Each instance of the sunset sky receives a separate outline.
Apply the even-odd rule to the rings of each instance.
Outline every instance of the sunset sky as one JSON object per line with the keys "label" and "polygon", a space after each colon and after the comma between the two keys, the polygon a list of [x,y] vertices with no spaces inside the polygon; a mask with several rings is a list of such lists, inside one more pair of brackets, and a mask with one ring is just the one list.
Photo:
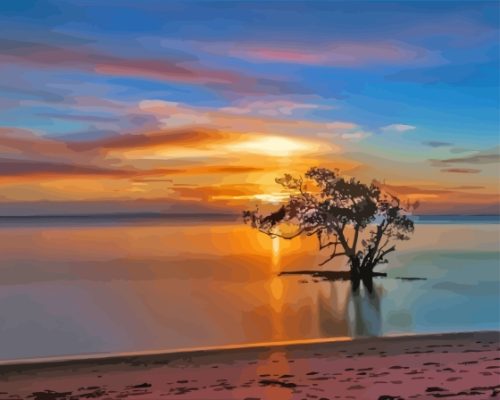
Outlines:
{"label": "sunset sky", "polygon": [[385,188],[403,198],[422,201],[421,213],[499,213],[499,6],[497,1],[369,2],[275,2],[102,1],[1,1],[0,6],[0,215],[25,214],[154,211],[181,212],[236,212],[258,202],[275,203],[285,198],[273,179],[285,172],[304,173],[311,166],[337,167],[346,175],[385,183]]}

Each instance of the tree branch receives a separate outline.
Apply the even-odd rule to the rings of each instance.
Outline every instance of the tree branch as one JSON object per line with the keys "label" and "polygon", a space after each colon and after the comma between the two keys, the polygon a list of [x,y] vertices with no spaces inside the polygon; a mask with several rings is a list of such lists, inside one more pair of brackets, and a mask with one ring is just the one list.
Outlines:
{"label": "tree branch", "polygon": [[306,197],[305,196],[303,189],[303,180],[302,176],[301,176],[298,181],[299,182],[298,187],[299,191],[302,196],[302,197]]}
{"label": "tree branch", "polygon": [[354,238],[353,240],[353,244],[352,249],[354,254],[356,253],[356,249],[357,245],[359,232],[360,230],[360,226],[358,225],[356,225]]}
{"label": "tree branch", "polygon": [[335,235],[336,239],[335,241],[330,241],[326,243],[323,243],[322,236],[322,232],[320,228],[319,227],[315,233],[317,233],[318,244],[319,246],[319,250],[323,250],[325,248],[335,245],[341,244],[341,243],[338,239],[337,235]]}
{"label": "tree branch", "polygon": [[381,261],[385,256],[386,255],[391,252],[395,251],[396,249],[395,245],[393,245],[393,246],[386,250],[382,252],[379,251],[379,255],[376,257],[375,261],[375,265]]}
{"label": "tree branch", "polygon": [[341,256],[348,255],[344,252],[340,253],[333,252],[331,256],[319,264],[319,266],[322,266],[333,259],[333,258]]}
{"label": "tree branch", "polygon": [[370,265],[375,266],[377,263],[377,253],[379,249],[380,242],[385,232],[389,225],[385,218],[377,227],[377,231],[375,234],[375,238],[373,242],[373,246],[369,247],[369,249],[366,255],[363,260],[362,265],[362,269]]}
{"label": "tree branch", "polygon": [[288,240],[290,240],[301,235],[303,233],[304,229],[301,229],[295,233],[290,235],[282,235],[277,233],[273,233],[268,231],[262,230],[264,229],[259,229],[259,231],[271,237],[277,237],[282,238]]}
{"label": "tree branch", "polygon": [[390,240],[389,239],[388,237],[383,244],[384,245],[380,246],[379,251],[381,251],[388,245]]}
{"label": "tree branch", "polygon": [[342,243],[339,241],[331,241],[325,244],[321,244],[320,242],[320,246],[319,249],[321,250],[325,248],[329,247],[333,245],[337,245]]}
{"label": "tree branch", "polygon": [[[308,236],[311,236],[320,232],[321,232],[322,227],[316,227],[315,230],[308,232],[306,232],[307,237]],[[306,229],[308,228],[303,228],[304,231],[308,230]]]}
{"label": "tree branch", "polygon": [[343,247],[346,254],[346,255],[350,255],[354,254],[346,239],[344,234],[344,230],[346,225],[345,221],[344,223],[342,223],[341,229],[336,228],[336,234],[338,238],[340,243]]}
{"label": "tree branch", "polygon": [[322,266],[333,259],[334,258],[339,256],[346,255],[346,253],[345,252],[337,254],[337,250],[338,244],[341,242],[337,242],[335,243],[334,244],[334,248],[332,253],[329,258],[328,258],[319,264],[319,266]]}

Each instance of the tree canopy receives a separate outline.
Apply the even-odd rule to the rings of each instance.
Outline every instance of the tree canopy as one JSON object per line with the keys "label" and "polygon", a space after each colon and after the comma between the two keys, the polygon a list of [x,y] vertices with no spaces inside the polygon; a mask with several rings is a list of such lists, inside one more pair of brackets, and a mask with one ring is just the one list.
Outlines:
{"label": "tree canopy", "polygon": [[351,276],[363,276],[372,275],[374,266],[388,262],[386,256],[396,249],[394,242],[400,240],[408,240],[415,229],[413,222],[410,218],[410,209],[418,204],[404,208],[396,196],[383,192],[375,182],[368,185],[353,178],[343,178],[337,170],[313,167],[306,172],[305,179],[287,174],[275,181],[290,192],[289,200],[276,211],[264,216],[257,210],[243,212],[244,221],[260,231],[272,237],[280,237],[286,239],[292,239],[301,235],[316,236],[320,250],[329,251],[328,257],[319,265],[323,265],[338,257],[346,257],[350,266]]}

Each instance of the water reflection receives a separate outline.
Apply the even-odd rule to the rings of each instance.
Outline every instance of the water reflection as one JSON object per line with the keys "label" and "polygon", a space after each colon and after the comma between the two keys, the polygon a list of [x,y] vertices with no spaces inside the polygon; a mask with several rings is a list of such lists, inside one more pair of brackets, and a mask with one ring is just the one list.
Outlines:
{"label": "water reflection", "polygon": [[[270,278],[270,305],[271,309],[270,316],[273,322],[273,339],[287,339],[293,329],[290,325],[301,319],[301,313],[306,312],[313,316],[317,316],[317,335],[323,337],[338,337],[351,336],[355,337],[368,336],[377,336],[381,334],[381,303],[380,299],[383,289],[380,285],[374,284],[373,280],[363,282],[362,286],[357,282],[346,281],[320,282],[309,279],[305,285],[313,285],[307,290],[314,292],[316,297],[308,306],[299,308],[295,313],[288,311],[285,318],[282,312],[284,304],[293,304],[294,298],[298,294],[293,290],[287,290],[287,298],[283,299],[285,286],[291,283],[286,281],[297,277],[291,276],[281,277],[277,275],[280,271],[281,261],[280,243],[282,239],[276,237],[272,239],[271,271],[274,275]],[[310,329],[303,329],[302,334],[316,330],[311,326]],[[304,291],[303,287],[298,290]]]}
{"label": "water reflection", "polygon": [[318,291],[317,302],[317,309],[319,332],[324,337],[344,337],[350,335],[350,330],[346,321],[347,307],[349,299],[351,295],[350,282],[341,281],[329,282],[319,283],[320,287]]}
{"label": "water reflection", "polygon": [[379,336],[382,332],[381,307],[381,295],[383,290],[380,285],[375,284],[369,289],[366,287],[362,287],[357,291],[351,293],[347,316],[350,324],[350,332],[352,337],[369,336]]}
{"label": "water reflection", "polygon": [[[203,225],[161,224],[118,226],[31,226],[0,228],[0,287],[0,359],[102,352],[119,352],[197,347],[244,343],[400,333],[486,329],[497,329],[499,317],[498,235],[496,225],[466,226],[419,226],[412,243],[404,243],[389,265],[389,276],[424,276],[426,281],[397,281],[391,278],[374,280],[371,292],[363,284],[354,292],[350,281],[322,281],[303,275],[278,276],[279,272],[316,269],[321,257],[317,257],[317,244],[309,238],[295,241],[271,239],[239,224],[213,222]],[[328,270],[341,270],[342,264],[328,265]]]}
{"label": "water reflection", "polygon": [[273,239],[270,267],[271,275],[268,282],[269,292],[269,301],[268,306],[259,306],[249,318],[255,322],[258,321],[259,332],[263,333],[263,327],[267,326],[269,331],[266,335],[274,340],[286,340],[291,338],[318,337],[375,336],[381,334],[381,320],[380,297],[383,289],[377,284],[369,286],[363,285],[358,290],[353,290],[353,284],[349,281],[319,281],[306,276],[291,275],[285,276],[279,276],[281,262],[280,245],[280,238]]}

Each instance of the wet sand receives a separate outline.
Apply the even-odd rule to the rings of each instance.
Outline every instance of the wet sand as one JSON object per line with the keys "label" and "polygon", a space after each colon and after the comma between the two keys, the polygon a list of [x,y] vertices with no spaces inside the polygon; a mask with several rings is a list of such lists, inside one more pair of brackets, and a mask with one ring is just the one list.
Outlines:
{"label": "wet sand", "polygon": [[352,341],[255,347],[251,348],[182,353],[116,357],[103,359],[0,366],[0,399],[10,400],[19,399],[51,400],[68,399],[187,399],[210,400],[239,399],[245,400],[326,399],[434,399],[439,398],[462,399],[483,399],[500,397],[500,331],[451,334],[360,339]]}

